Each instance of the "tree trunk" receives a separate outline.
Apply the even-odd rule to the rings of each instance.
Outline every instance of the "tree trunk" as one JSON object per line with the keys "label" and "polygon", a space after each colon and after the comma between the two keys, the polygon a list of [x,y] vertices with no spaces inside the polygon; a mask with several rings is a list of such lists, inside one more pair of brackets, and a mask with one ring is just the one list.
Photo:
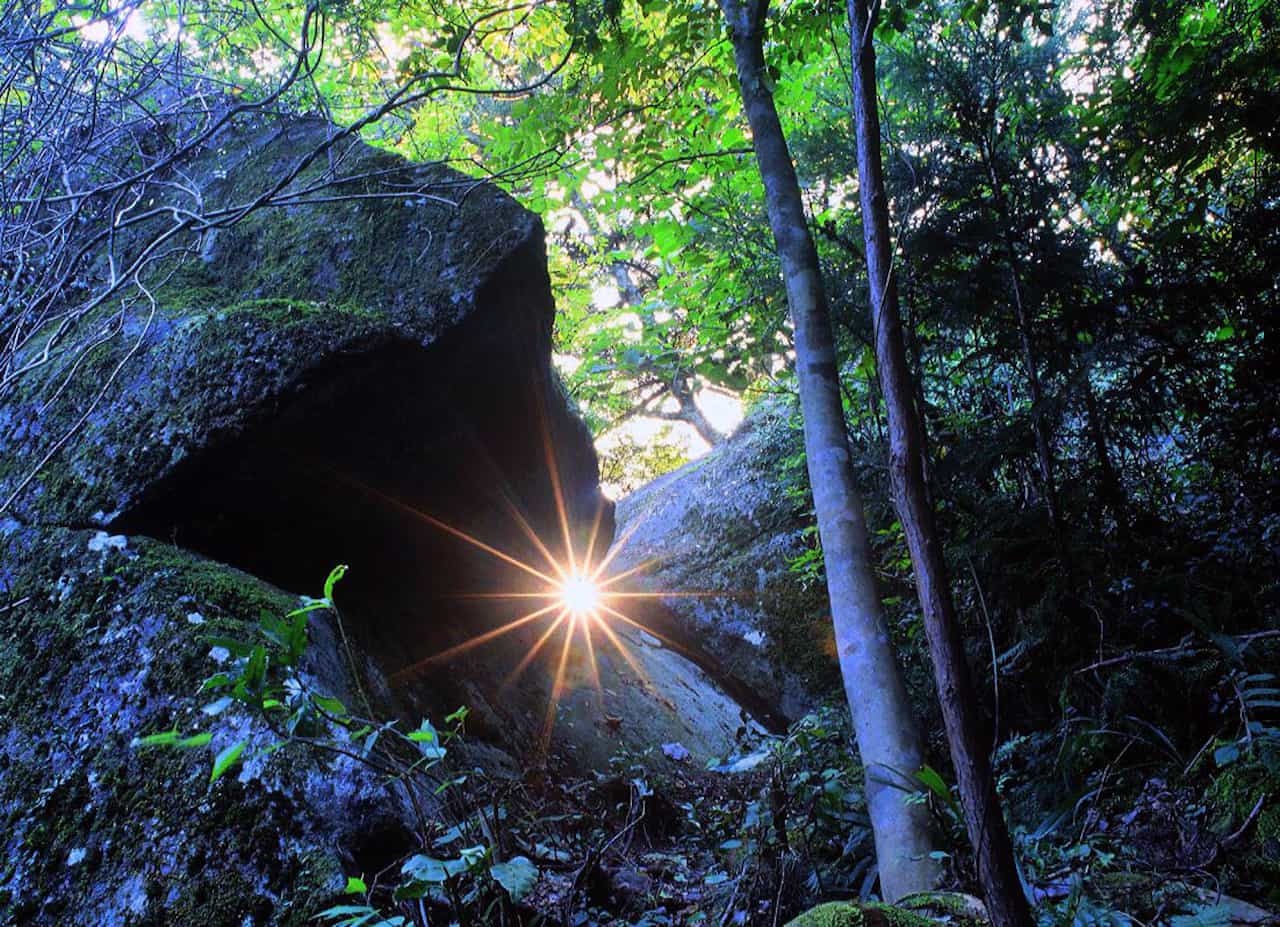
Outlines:
{"label": "tree trunk", "polygon": [[1103,417],[1098,407],[1092,384],[1089,378],[1089,366],[1086,362],[1083,372],[1082,391],[1085,403],[1087,430],[1094,448],[1100,475],[1101,496],[1111,509],[1111,514],[1116,524],[1118,535],[1124,546],[1129,547],[1130,535],[1126,496],[1118,475],[1111,461],[1107,446]]}
{"label": "tree trunk", "polygon": [[968,829],[991,919],[994,927],[1029,927],[1033,921],[1022,889],[1007,829],[997,797],[975,692],[965,658],[941,545],[924,477],[921,425],[913,404],[913,384],[908,364],[890,252],[888,213],[881,158],[871,14],[866,0],[848,0],[853,52],[853,93],[860,194],[873,321],[880,379],[890,428],[890,469],[896,504],[910,551],[945,724]]}
{"label": "tree trunk", "polygon": [[708,444],[714,446],[724,440],[725,435],[713,426],[698,405],[692,383],[693,377],[676,374],[670,382],[671,393],[679,405],[679,418],[693,427]]}
{"label": "tree trunk", "polygon": [[889,900],[936,887],[940,876],[939,864],[928,855],[933,848],[932,820],[923,804],[907,804],[902,787],[922,764],[920,740],[891,644],[870,559],[870,546],[860,497],[855,486],[843,411],[829,310],[814,243],[807,225],[800,189],[769,86],[763,51],[763,32],[767,1],[746,4],[735,0],[719,0],[731,30],[740,91],[765,192],[768,215],[782,265],[787,296],[795,330],[796,365],[803,417],[807,463],[825,560],[827,584],[840,664],[866,778],[865,792],[875,839],[882,891]]}

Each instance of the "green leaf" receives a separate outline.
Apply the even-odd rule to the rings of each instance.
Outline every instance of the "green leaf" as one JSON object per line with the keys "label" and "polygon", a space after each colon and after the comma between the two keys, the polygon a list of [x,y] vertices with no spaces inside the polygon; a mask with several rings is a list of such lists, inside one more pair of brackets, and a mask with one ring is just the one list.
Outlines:
{"label": "green leaf", "polygon": [[312,694],[311,698],[312,702],[321,710],[339,719],[345,719],[349,716],[349,712],[343,703],[338,699],[329,696],[317,695]]}
{"label": "green leaf", "polygon": [[539,877],[539,869],[525,856],[517,856],[506,862],[492,865],[489,870],[491,876],[507,893],[513,902],[519,902],[530,893],[536,884]]}
{"label": "green leaf", "polygon": [[1169,921],[1170,927],[1228,927],[1232,924],[1231,907],[1225,904],[1219,904],[1201,908],[1188,915],[1173,916]]}
{"label": "green leaf", "polygon": [[201,692],[225,687],[232,683],[232,679],[229,674],[220,672],[213,675],[206,679],[202,684],[199,691]]}
{"label": "green leaf", "polygon": [[419,729],[403,736],[410,741],[416,744],[424,757],[433,760],[440,760],[446,755],[447,751],[440,743],[440,739],[437,731],[428,719],[423,719]]}
{"label": "green leaf", "polygon": [[450,873],[444,861],[418,853],[405,862],[400,872],[413,882],[434,883],[443,883],[449,877]]}
{"label": "green leaf", "polygon": [[336,905],[316,914],[313,920],[326,920],[330,922],[331,927],[379,927],[405,927],[409,923],[404,916],[396,915],[386,919],[373,907],[366,905]]}
{"label": "green leaf", "polygon": [[367,886],[363,879],[355,877],[348,877],[346,886],[344,890],[344,894],[363,894],[368,892]]}
{"label": "green leaf", "polygon": [[188,749],[207,745],[212,740],[212,733],[204,732],[189,736],[183,736],[175,729],[133,739],[132,745],[136,748],[169,747]]}
{"label": "green leaf", "polygon": [[230,655],[237,658],[242,657],[249,656],[255,648],[254,646],[235,639],[216,637],[209,637],[207,640],[211,647],[221,647],[228,651]]}
{"label": "green leaf", "polygon": [[1218,767],[1224,767],[1233,763],[1240,757],[1240,749],[1238,744],[1231,743],[1217,748],[1214,752],[1214,758],[1215,762]]}
{"label": "green leaf", "polygon": [[215,759],[212,769],[210,780],[210,784],[215,782],[232,766],[238,761],[248,741],[242,740],[222,750]]}
{"label": "green leaf", "polygon": [[344,576],[348,569],[348,565],[340,564],[332,569],[325,582],[324,587],[324,598],[329,601],[332,601],[333,592],[336,585]]}
{"label": "green leaf", "polygon": [[957,800],[939,773],[930,766],[926,765],[915,773],[915,778],[940,800],[959,817],[963,816],[962,810]]}

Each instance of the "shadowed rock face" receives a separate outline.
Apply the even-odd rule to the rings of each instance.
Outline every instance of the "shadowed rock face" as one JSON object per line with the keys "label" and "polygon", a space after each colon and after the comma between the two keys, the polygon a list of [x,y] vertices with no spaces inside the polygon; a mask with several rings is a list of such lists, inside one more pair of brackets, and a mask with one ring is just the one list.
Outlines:
{"label": "shadowed rock face", "polygon": [[[550,366],[553,305],[540,222],[501,191],[442,168],[417,166],[348,140],[334,148],[337,181],[308,204],[292,199],[186,244],[197,257],[156,266],[147,284],[157,306],[131,299],[121,334],[86,352],[72,345],[0,405],[0,430],[6,451],[0,471],[0,498],[20,489],[12,512],[25,524],[104,527],[115,533],[148,535],[235,565],[283,588],[310,593],[337,562],[352,566],[342,592],[358,633],[394,670],[484,629],[498,615],[459,604],[455,595],[523,587],[529,576],[441,528],[441,522],[548,570],[518,519],[563,558],[563,518],[582,547],[593,526],[600,552],[612,537],[611,505],[599,494],[597,464],[589,432],[569,407]],[[250,201],[327,139],[330,127],[312,119],[250,125],[218,139],[182,167],[184,185],[198,187],[206,210]],[[322,157],[294,183],[304,190],[327,178],[330,160]],[[68,438],[46,464],[41,461],[64,435]],[[60,402],[46,403],[65,379]],[[161,187],[154,199],[176,196]]]}
{"label": "shadowed rock face", "polygon": [[[600,764],[620,745],[639,750],[679,740],[697,762],[728,752],[750,721],[706,672],[643,634],[629,638],[635,667],[597,640],[599,695],[581,645],[550,648],[516,680],[513,673],[547,625],[536,622],[448,660],[429,659],[530,609],[523,602],[499,603],[467,596],[543,586],[523,570],[460,538],[458,531],[550,573],[538,544],[563,557],[565,525],[581,557],[592,535],[599,554],[613,536],[612,505],[601,497],[591,435],[570,407],[550,367],[552,302],[539,221],[498,190],[442,169],[417,167],[358,144],[338,147],[334,161],[353,179],[329,191],[360,196],[266,209],[190,245],[197,258],[156,268],[147,286],[157,302],[130,301],[119,333],[94,346],[120,303],[83,327],[87,337],[0,399],[0,498],[16,493],[12,516],[0,522],[0,803],[0,924],[303,923],[343,885],[343,873],[375,872],[410,846],[408,810],[355,763],[276,754],[208,787],[208,756],[136,751],[132,736],[165,728],[209,727],[196,689],[216,668],[207,636],[253,638],[260,609],[279,614],[318,589],[332,565],[351,565],[337,597],[364,682],[386,713],[435,717],[466,703],[476,759],[495,774],[516,773],[546,729],[551,679],[563,656],[567,686],[547,750],[551,761],[580,769]],[[324,123],[297,119],[228,133],[183,166],[184,184],[200,188],[206,205],[241,203],[327,136]],[[323,688],[350,694],[353,670],[325,617],[316,617],[309,671]],[[214,749],[237,736],[265,746],[269,733],[233,712],[219,718]],[[319,179],[318,165],[298,178],[301,186]]]}
{"label": "shadowed rock face", "polygon": [[821,581],[808,581],[788,568],[790,561],[809,548],[804,532],[811,523],[802,503],[790,495],[782,460],[799,453],[803,445],[786,403],[776,403],[752,415],[733,436],[705,456],[623,498],[617,506],[618,534],[626,540],[616,558],[620,569],[643,568],[634,585],[649,592],[698,592],[699,596],[671,596],[647,609],[647,623],[680,640],[693,642],[713,662],[724,685],[752,692],[784,721],[797,719],[814,704],[814,694],[841,690],[825,591]]}

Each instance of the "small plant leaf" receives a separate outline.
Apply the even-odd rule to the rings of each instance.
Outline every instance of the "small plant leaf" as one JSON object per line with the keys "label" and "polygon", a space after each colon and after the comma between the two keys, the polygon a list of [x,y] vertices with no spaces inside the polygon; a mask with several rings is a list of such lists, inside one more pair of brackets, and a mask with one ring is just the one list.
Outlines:
{"label": "small plant leaf", "polygon": [[210,780],[210,784],[215,782],[230,768],[238,761],[246,745],[246,741],[242,740],[221,750],[215,759],[212,769]]}
{"label": "small plant leaf", "polygon": [[539,877],[539,869],[525,856],[517,856],[508,861],[492,865],[489,870],[490,874],[507,893],[513,902],[518,903],[532,891]]}

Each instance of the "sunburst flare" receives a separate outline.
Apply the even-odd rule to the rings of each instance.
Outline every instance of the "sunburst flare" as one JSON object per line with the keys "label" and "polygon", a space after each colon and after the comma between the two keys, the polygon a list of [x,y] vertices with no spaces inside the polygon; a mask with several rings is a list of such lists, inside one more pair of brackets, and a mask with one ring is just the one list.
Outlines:
{"label": "sunburst flare", "polygon": [[[504,494],[503,502],[518,531],[531,542],[532,562],[393,498],[384,501],[519,571],[526,581],[519,589],[462,593],[460,599],[529,601],[529,610],[501,625],[483,631],[401,669],[392,678],[403,679],[437,667],[522,628],[537,628],[530,647],[499,687],[499,695],[519,680],[539,656],[549,652],[547,666],[552,672],[547,709],[537,745],[540,751],[548,749],[558,714],[559,703],[567,688],[571,653],[581,657],[601,718],[607,718],[599,662],[602,652],[611,648],[637,678],[648,684],[648,676],[626,640],[618,632],[629,626],[642,630],[665,642],[669,639],[622,610],[626,604],[645,599],[658,600],[675,596],[715,594],[679,592],[640,592],[619,587],[622,582],[646,570],[657,561],[651,560],[611,573],[616,558],[645,519],[640,517],[605,553],[596,556],[605,508],[598,505],[590,520],[571,518],[550,442],[544,444],[557,520],[556,541],[541,535],[511,497]],[[584,536],[583,550],[575,547],[575,538]],[[596,647],[602,637],[609,648]]]}

